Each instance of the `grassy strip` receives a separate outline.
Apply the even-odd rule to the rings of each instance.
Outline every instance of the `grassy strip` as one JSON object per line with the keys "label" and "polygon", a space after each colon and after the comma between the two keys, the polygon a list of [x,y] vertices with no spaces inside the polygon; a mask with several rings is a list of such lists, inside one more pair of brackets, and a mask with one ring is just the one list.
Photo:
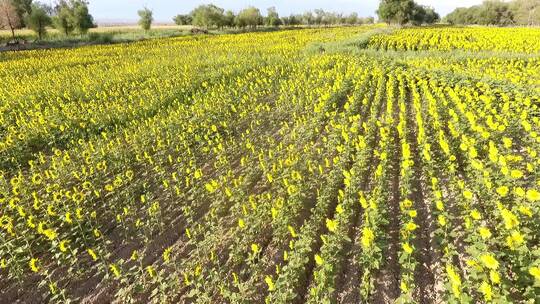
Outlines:
{"label": "grassy strip", "polygon": [[322,43],[314,43],[307,46],[305,50],[306,54],[323,53],[348,52],[356,52],[361,49],[366,49],[368,46],[370,40],[372,36],[383,34],[389,34],[393,33],[397,29],[394,27],[388,27],[381,25],[374,25],[372,30],[363,33],[357,36],[344,40],[334,42]]}

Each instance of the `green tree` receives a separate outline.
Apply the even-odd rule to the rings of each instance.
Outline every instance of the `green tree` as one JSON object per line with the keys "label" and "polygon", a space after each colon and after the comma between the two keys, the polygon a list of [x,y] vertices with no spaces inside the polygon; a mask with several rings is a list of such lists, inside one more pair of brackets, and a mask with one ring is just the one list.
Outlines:
{"label": "green tree", "polygon": [[0,28],[6,28],[11,30],[12,36],[15,41],[15,30],[21,26],[22,22],[17,13],[16,8],[10,0],[0,0]]}
{"label": "green tree", "polygon": [[53,18],[53,23],[54,27],[64,34],[69,36],[74,30],[72,22],[73,17],[72,16],[72,11],[69,5],[66,1],[60,1],[55,8],[56,14]]}
{"label": "green tree", "polygon": [[420,25],[424,23],[424,20],[426,15],[426,11],[424,7],[420,5],[414,5],[413,10],[411,14],[411,20],[410,20],[413,25]]}
{"label": "green tree", "polygon": [[375,22],[375,18],[371,16],[364,18],[362,18],[362,22],[360,23],[365,24],[374,24]]}
{"label": "green tree", "polygon": [[258,8],[253,7],[249,7],[240,11],[236,19],[236,24],[240,27],[244,27],[248,26],[254,29],[257,25],[261,25],[263,22],[263,18]]}
{"label": "green tree", "polygon": [[414,1],[410,0],[381,0],[377,13],[380,19],[389,24],[393,23],[401,25],[408,23],[412,19],[415,7]]}
{"label": "green tree", "polygon": [[26,15],[30,14],[32,9],[32,0],[11,0],[12,3],[16,10],[18,16],[21,21],[22,21],[20,27],[22,27],[26,25],[24,20]]}
{"label": "green tree", "polygon": [[540,0],[518,0],[506,2],[494,0],[485,1],[480,5],[473,6],[468,8],[457,8],[443,19],[450,24],[470,24],[493,25],[505,26],[508,25],[531,25],[540,24]]}
{"label": "green tree", "polygon": [[307,25],[310,26],[314,23],[314,16],[312,12],[310,11],[306,12],[302,15],[302,23]]}
{"label": "green tree", "polygon": [[144,9],[138,11],[138,14],[140,18],[138,23],[141,27],[143,29],[146,31],[150,30],[153,20],[153,11],[146,7],[142,8]]}
{"label": "green tree", "polygon": [[510,8],[512,12],[514,17],[514,21],[518,24],[523,25],[530,25],[528,26],[536,25],[540,25],[540,0],[517,0],[510,3]]}
{"label": "green tree", "polygon": [[327,26],[330,24],[335,23],[336,15],[330,12],[327,12],[323,10],[319,10],[317,14],[320,21],[320,24]]}
{"label": "green tree", "polygon": [[469,8],[458,8],[449,14],[443,19],[450,24],[457,24],[461,25],[470,24],[479,24],[479,14],[480,6],[474,6]]}
{"label": "green tree", "polygon": [[192,24],[196,26],[213,27],[220,27],[224,25],[224,9],[211,4],[208,5],[201,5],[194,9],[191,13],[193,20]]}
{"label": "green tree", "polygon": [[323,20],[324,20],[326,16],[326,12],[324,10],[320,9],[315,9],[314,12],[314,23],[318,25],[319,25],[323,24]]}
{"label": "green tree", "polygon": [[302,15],[297,15],[293,14],[289,16],[289,25],[294,26],[296,26],[302,24]]}
{"label": "green tree", "polygon": [[348,16],[346,18],[345,23],[351,25],[360,23],[359,22],[359,18],[357,13],[353,12]]}
{"label": "green tree", "polygon": [[445,22],[453,25],[456,24],[462,24],[463,15],[467,9],[465,8],[456,8],[456,9],[447,15],[443,18],[443,22]]}
{"label": "green tree", "polygon": [[191,15],[178,15],[174,17],[173,20],[177,25],[188,25],[192,24],[192,19]]}
{"label": "green tree", "polygon": [[235,22],[236,16],[233,11],[229,10],[227,11],[226,11],[222,18],[223,20],[222,22],[223,26],[229,27],[231,28],[235,26]]}
{"label": "green tree", "polygon": [[280,25],[281,25],[281,20],[277,11],[275,7],[271,7],[267,9],[267,16],[265,19],[265,23],[267,26],[271,26],[276,27]]}
{"label": "green tree", "polygon": [[52,24],[52,18],[48,15],[47,10],[43,5],[39,4],[33,4],[32,6],[31,13],[25,15],[25,23],[28,28],[32,30],[38,35],[38,39],[41,40],[46,34],[46,27]]}
{"label": "green tree", "polygon": [[440,16],[435,11],[433,8],[421,5],[415,4],[413,10],[411,18],[411,22],[415,25],[428,24],[432,24],[439,21],[440,20]]}
{"label": "green tree", "polygon": [[322,19],[326,21],[325,24],[325,25],[334,24],[338,24],[342,23],[343,18],[342,14],[340,14],[333,12],[329,12],[328,14],[327,12],[327,17],[328,18]]}
{"label": "green tree", "polygon": [[479,16],[479,23],[486,25],[509,25],[513,23],[513,16],[508,3],[503,2],[499,0],[491,0],[487,1],[484,1],[482,5]]}
{"label": "green tree", "polygon": [[88,2],[84,0],[70,0],[69,2],[65,0],[60,0],[56,5],[54,10],[56,13],[53,19],[53,25],[65,35],[69,35],[75,31],[81,34],[87,33],[89,29],[95,27],[93,17],[90,15],[88,7]]}
{"label": "green tree", "polygon": [[441,19],[440,15],[431,7],[428,7],[424,6],[425,11],[424,22],[426,24],[433,24],[440,21]]}
{"label": "green tree", "polygon": [[74,30],[81,34],[87,33],[89,29],[95,27],[94,21],[92,16],[90,15],[88,7],[88,2],[81,0],[72,0],[70,4],[71,14],[70,22]]}

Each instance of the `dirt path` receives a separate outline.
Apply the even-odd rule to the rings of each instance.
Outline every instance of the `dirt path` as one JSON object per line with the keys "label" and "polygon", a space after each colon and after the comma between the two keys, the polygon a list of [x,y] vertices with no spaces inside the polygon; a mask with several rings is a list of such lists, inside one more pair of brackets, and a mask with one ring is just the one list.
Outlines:
{"label": "dirt path", "polygon": [[[382,248],[383,263],[381,269],[375,273],[374,282],[374,292],[369,303],[391,303],[400,296],[399,282],[400,276],[400,267],[398,259],[398,253],[400,241],[399,235],[400,227],[400,208],[399,210],[400,194],[399,188],[400,180],[400,173],[401,153],[399,136],[397,131],[398,111],[394,111],[394,123],[391,128],[392,146],[394,146],[389,150],[394,152],[389,156],[390,160],[388,169],[392,178],[388,188],[390,195],[387,204],[387,212],[388,224],[383,234],[387,236],[386,241],[386,248]],[[396,109],[397,104],[394,100],[394,109]]]}
{"label": "dirt path", "polygon": [[434,220],[431,206],[425,198],[426,188],[426,173],[420,155],[418,140],[418,130],[414,118],[416,113],[411,105],[412,101],[409,95],[409,101],[407,108],[407,119],[408,131],[407,138],[411,148],[411,153],[414,163],[413,167],[412,188],[411,198],[418,215],[416,222],[419,227],[416,234],[417,236],[413,243],[416,248],[415,257],[419,264],[416,268],[414,276],[415,277],[416,289],[413,294],[418,303],[435,303],[440,296],[439,291],[435,290],[435,273],[438,266],[437,261],[441,259],[434,237],[434,233],[436,226]]}
{"label": "dirt path", "polygon": [[[399,188],[399,161],[401,157],[400,149],[395,148],[396,153],[392,159],[391,172],[392,178],[390,186],[391,197],[388,202],[388,226],[385,235],[387,235],[387,247],[383,249],[383,265],[379,272],[375,275],[375,290],[372,298],[371,303],[390,303],[399,297],[400,293],[399,285],[400,269],[398,258],[399,235],[400,225],[399,217],[400,213],[399,206],[400,197]],[[399,139],[396,132],[393,140],[398,143]]]}
{"label": "dirt path", "polygon": [[[360,244],[362,221],[363,223],[363,214],[364,210],[358,206],[353,219],[353,226],[349,232],[349,238],[353,241],[348,243],[344,251],[344,263],[341,268],[342,272],[339,276],[336,283],[336,295],[338,303],[358,303],[361,301],[359,288],[362,270],[358,257],[362,252],[362,248]],[[372,187],[373,179],[371,179],[373,172],[379,163],[379,159],[375,157],[375,153],[371,153],[367,162],[368,168],[365,172],[361,182],[360,190],[366,192]],[[377,132],[374,142],[369,149],[375,151],[375,146],[380,139]]]}

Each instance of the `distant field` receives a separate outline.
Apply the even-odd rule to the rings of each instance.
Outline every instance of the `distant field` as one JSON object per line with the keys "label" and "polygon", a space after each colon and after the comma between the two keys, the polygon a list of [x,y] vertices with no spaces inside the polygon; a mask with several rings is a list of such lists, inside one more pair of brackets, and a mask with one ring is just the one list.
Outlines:
{"label": "distant field", "polygon": [[[139,26],[135,25],[119,25],[117,26],[102,26],[95,28],[90,29],[89,32],[95,32],[99,33],[106,32],[112,32],[135,31],[143,31]],[[188,30],[193,26],[163,25],[157,25],[152,27],[152,29],[159,30]],[[15,30],[16,35],[25,36],[34,36],[34,32],[30,30],[26,29]],[[11,36],[11,31],[3,29],[0,29],[0,36]],[[51,35],[55,35],[59,34],[58,30],[53,28],[48,29],[48,31]]]}
{"label": "distant field", "polygon": [[[55,29],[49,29],[47,35],[41,43],[42,44],[52,43],[61,44],[63,43],[88,42],[93,39],[97,40],[126,41],[136,40],[148,38],[180,36],[188,33],[192,26],[161,25],[153,26],[149,32],[146,32],[136,25],[121,25],[119,26],[107,26],[90,29],[88,34],[82,35],[74,34],[67,37]],[[33,31],[26,29],[16,30],[16,36],[24,39],[29,42],[32,42],[38,38]],[[0,44],[7,42],[11,39],[11,31],[5,30],[0,30]]]}
{"label": "distant field", "polygon": [[[538,303],[540,289],[540,28],[432,27],[397,28],[375,25],[220,35],[188,36],[73,48],[0,53],[0,293],[0,303],[270,303],[274,304],[441,303]],[[155,31],[181,31],[185,28],[167,27]],[[102,28],[95,31],[118,31],[118,28]],[[124,26],[122,33],[139,30]]]}
{"label": "distant field", "polygon": [[[64,48],[81,46],[139,41],[147,39],[166,38],[191,35],[190,29],[194,26],[160,25],[153,26],[151,30],[145,31],[136,25],[116,25],[114,26],[103,26],[96,28],[90,29],[87,34],[80,35],[75,33],[71,35],[66,36],[55,29],[50,29],[44,39],[37,41],[37,37],[31,30],[23,29],[16,31],[16,37],[27,42],[22,45],[14,46],[2,46],[12,39],[11,31],[0,30],[0,51],[57,48]],[[265,26],[254,29],[247,28],[245,29],[228,28],[222,29],[208,29],[210,35],[236,33],[274,31],[288,29],[284,28],[264,27]]]}

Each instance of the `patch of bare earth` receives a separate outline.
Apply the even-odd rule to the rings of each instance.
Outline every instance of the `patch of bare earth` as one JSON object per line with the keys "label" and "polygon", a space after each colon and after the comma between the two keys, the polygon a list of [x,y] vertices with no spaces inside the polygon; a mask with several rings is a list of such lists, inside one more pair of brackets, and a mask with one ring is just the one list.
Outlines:
{"label": "patch of bare earth", "polygon": [[399,283],[400,277],[400,267],[398,259],[398,252],[400,241],[399,237],[400,225],[400,211],[399,207],[400,197],[399,185],[400,181],[400,172],[401,152],[399,138],[397,131],[398,111],[394,111],[394,122],[391,133],[393,137],[393,154],[389,156],[391,160],[389,164],[390,176],[392,176],[389,187],[390,196],[387,204],[388,210],[387,214],[388,218],[388,224],[384,232],[387,237],[387,241],[386,248],[382,248],[383,263],[381,269],[375,273],[374,282],[374,292],[369,302],[372,303],[393,303],[400,295]]}
{"label": "patch of bare earth", "polygon": [[419,263],[414,273],[416,288],[412,296],[420,303],[439,303],[441,298],[440,294],[442,285],[435,282],[441,282],[441,280],[436,280],[436,275],[440,266],[438,262],[441,260],[441,255],[434,237],[434,233],[436,226],[433,216],[431,204],[425,199],[426,187],[426,172],[424,169],[418,146],[416,125],[413,119],[415,116],[412,106],[408,106],[407,109],[408,124],[410,132],[407,134],[408,140],[411,144],[411,153],[414,163],[413,167],[412,192],[411,197],[418,215],[416,222],[419,227],[416,234],[417,236],[414,241],[414,245],[417,249],[414,256]]}

